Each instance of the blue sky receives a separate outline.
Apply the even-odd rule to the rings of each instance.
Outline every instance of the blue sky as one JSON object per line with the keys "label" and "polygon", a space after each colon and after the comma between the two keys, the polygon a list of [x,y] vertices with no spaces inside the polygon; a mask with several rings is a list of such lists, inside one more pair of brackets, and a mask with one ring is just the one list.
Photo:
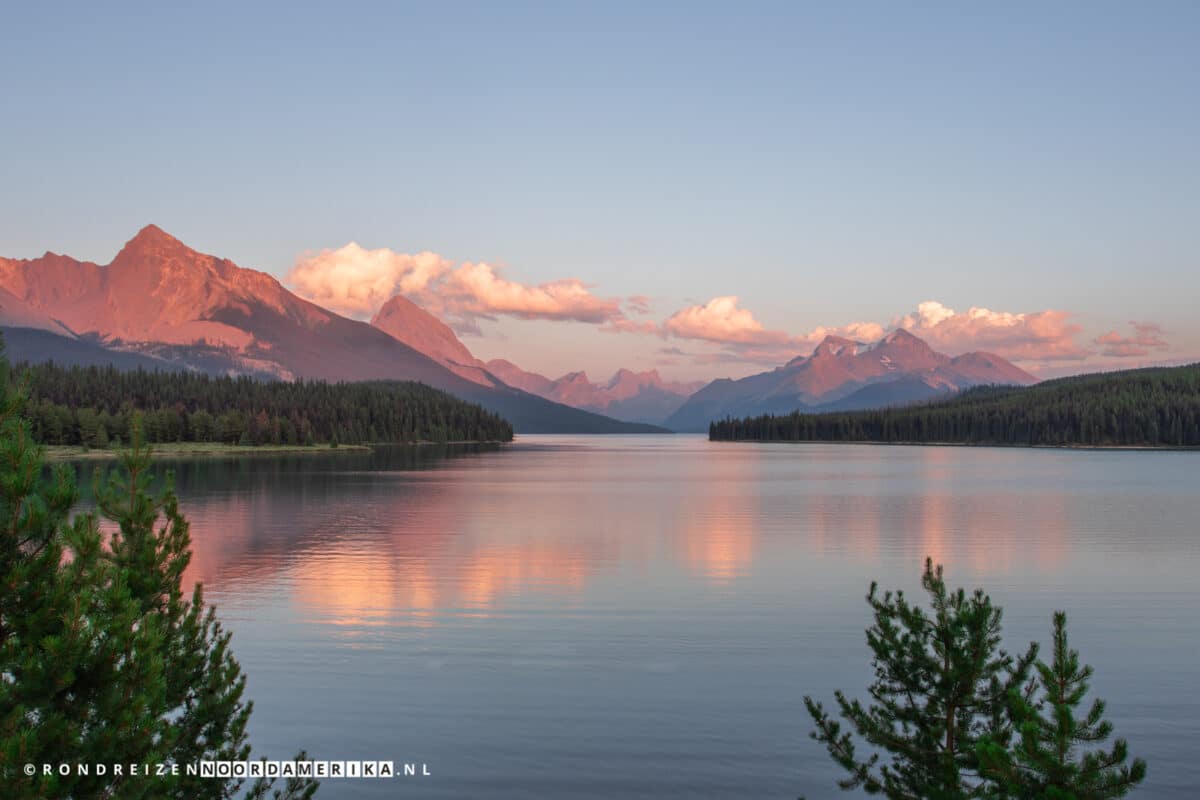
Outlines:
{"label": "blue sky", "polygon": [[[140,226],[153,221],[197,248],[286,278],[301,254],[357,244],[402,254],[432,251],[452,265],[483,262],[521,288],[576,278],[599,298],[648,297],[650,313],[621,312],[658,333],[606,333],[604,323],[493,311],[477,302],[456,323],[478,356],[503,356],[552,375],[581,367],[597,378],[624,364],[687,378],[746,373],[807,344],[814,330],[870,321],[886,327],[931,299],[962,313],[974,306],[1014,315],[1060,310],[1078,348],[1068,359],[1024,362],[1047,373],[1199,355],[1200,241],[1200,3],[1013,4],[662,4],[219,4],[10,4],[0,14],[0,91],[5,109],[0,166],[0,254],[27,258],[49,249],[105,263]],[[691,326],[665,324],[676,314],[731,295],[769,337],[696,313]],[[968,325],[932,337],[949,350],[975,345]],[[1106,356],[1096,338],[1111,331],[1141,355]],[[1159,326],[1139,346],[1130,321]],[[1065,329],[1042,334],[1051,350]]]}

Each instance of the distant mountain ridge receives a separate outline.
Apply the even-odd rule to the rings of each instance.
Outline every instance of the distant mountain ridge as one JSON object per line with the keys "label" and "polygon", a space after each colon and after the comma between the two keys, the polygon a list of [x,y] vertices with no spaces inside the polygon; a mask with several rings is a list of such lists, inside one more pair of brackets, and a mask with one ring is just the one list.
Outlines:
{"label": "distant mountain ridge", "polygon": [[986,384],[1024,385],[1036,382],[1035,377],[1000,357],[990,353],[973,352],[953,357],[934,351],[928,344],[908,331],[896,329],[875,343],[867,344],[836,336],[826,336],[808,356],[801,356],[776,369],[737,380],[725,379],[714,381],[695,393],[662,424],[676,431],[705,431],[712,420],[803,411],[849,410],[907,404],[955,393],[969,387]]}
{"label": "distant mountain ridge", "polygon": [[[470,380],[375,326],[340,316],[294,295],[271,276],[192,249],[152,224],[140,230],[106,267],[49,252],[37,259],[0,259],[0,327],[44,331],[61,337],[50,350],[73,351],[76,340],[87,339],[89,363],[95,363],[96,347],[158,359],[168,366],[222,374],[246,374],[282,378],[317,378],[334,381],[415,380],[470,400],[506,417],[518,432],[637,432],[654,430],[574,409],[508,386],[499,380]],[[20,335],[20,340],[48,349],[45,337]],[[14,361],[29,354],[9,352]]]}
{"label": "distant mountain ridge", "polygon": [[637,372],[622,368],[605,384],[592,383],[583,371],[569,373],[555,380],[523,369],[510,361],[499,359],[485,362],[475,357],[447,325],[402,295],[396,295],[387,301],[371,319],[371,325],[430,357],[461,377],[484,386],[506,385],[565,405],[631,422],[657,424],[672,413],[694,392],[703,386],[704,382],[673,382],[663,380],[656,370]]}
{"label": "distant mountain ridge", "polygon": [[523,370],[506,360],[493,360],[486,363],[487,369],[507,383],[555,401],[622,419],[658,424],[674,412],[696,391],[705,385],[703,381],[689,382],[665,381],[656,370],[637,372],[623,368],[618,370],[606,384],[593,383],[584,371],[572,372],[554,380],[543,375]]}

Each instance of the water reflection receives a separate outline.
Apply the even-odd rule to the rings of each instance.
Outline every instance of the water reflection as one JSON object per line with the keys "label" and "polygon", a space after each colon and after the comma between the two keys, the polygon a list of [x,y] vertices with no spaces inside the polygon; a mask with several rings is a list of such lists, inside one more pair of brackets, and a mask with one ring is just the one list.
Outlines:
{"label": "water reflection", "polygon": [[[684,524],[680,528],[683,532],[681,557],[692,574],[700,577],[717,587],[732,588],[735,581],[749,574],[754,561],[757,536],[757,515],[748,511],[734,494],[718,490],[706,495],[696,508],[687,510]],[[727,473],[721,482],[727,486],[732,477]],[[752,480],[752,475],[747,475],[742,480]]]}
{"label": "water reflection", "polygon": [[[212,592],[234,595],[284,591],[299,608],[332,625],[372,626],[405,616],[414,625],[431,625],[442,615],[486,618],[508,599],[550,594],[563,603],[584,593],[592,576],[634,570],[650,577],[677,569],[711,587],[731,591],[753,574],[764,534],[774,542],[773,551],[838,554],[867,567],[898,556],[917,564],[927,556],[983,576],[1033,566],[1050,572],[1071,559],[1071,532],[1087,510],[1056,488],[1072,476],[1061,460],[1040,464],[1036,482],[1021,481],[1019,490],[1000,481],[1014,452],[941,448],[835,448],[816,458],[796,458],[796,448],[745,446],[713,449],[695,440],[629,448],[581,447],[552,440],[522,447],[396,448],[369,454],[169,463],[192,525],[194,556],[185,579],[203,581]],[[704,453],[704,458],[679,458],[689,447]],[[671,472],[671,491],[661,491],[664,472]]]}
{"label": "water reflection", "polygon": [[[1189,798],[1187,743],[1200,737],[1190,645],[1200,634],[1198,500],[1195,453],[1088,453],[987,449],[713,444],[696,437],[527,437],[506,448],[406,448],[361,454],[175,463],[182,509],[192,523],[194,557],[186,579],[204,581],[230,628],[256,704],[254,739],[267,755],[283,758],[300,747],[357,759],[393,753],[432,763],[437,779],[410,790],[423,797],[636,797],[827,796],[834,771],[818,748],[809,748],[801,697],[866,684],[863,593],[871,579],[889,587],[914,588],[925,555],[944,562],[954,585],[985,586],[1005,607],[1009,635],[1018,643],[1046,635],[1050,610],[1063,607],[1072,615],[1073,643],[1103,668],[1097,675],[1119,730],[1142,752],[1158,753],[1149,795]],[[328,797],[389,797],[395,788],[346,782],[321,787]]]}

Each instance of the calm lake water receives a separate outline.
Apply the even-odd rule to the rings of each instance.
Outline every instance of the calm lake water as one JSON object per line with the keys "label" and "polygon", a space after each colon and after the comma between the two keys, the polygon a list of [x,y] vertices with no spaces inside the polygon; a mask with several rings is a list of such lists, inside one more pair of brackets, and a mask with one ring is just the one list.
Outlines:
{"label": "calm lake water", "polygon": [[1097,670],[1094,687],[1133,752],[1151,759],[1145,798],[1194,798],[1200,784],[1197,644],[1200,634],[1200,453],[710,443],[695,436],[589,437],[524,436],[504,449],[401,449],[374,453],[176,463],[182,508],[191,520],[195,555],[189,578],[202,580],[229,629],[256,705],[251,730],[257,754],[284,760],[303,747],[318,759],[383,759],[427,765],[432,776],[380,781],[325,781],[320,797],[656,798],[837,797],[835,768],[809,734],[803,694],[829,700],[836,687],[860,696],[871,678],[864,635],[868,583],[915,590],[926,554],[945,564],[952,585],[983,586],[1006,610],[1006,639],[1013,649],[1034,639],[1047,643],[1052,611],[1066,609],[1073,643]]}

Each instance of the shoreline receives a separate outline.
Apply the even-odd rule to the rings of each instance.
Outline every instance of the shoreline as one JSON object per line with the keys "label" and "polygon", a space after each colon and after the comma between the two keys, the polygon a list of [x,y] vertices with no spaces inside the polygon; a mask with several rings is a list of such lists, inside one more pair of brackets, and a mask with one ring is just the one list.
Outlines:
{"label": "shoreline", "polygon": [[1107,451],[1195,452],[1200,451],[1200,447],[1183,445],[1138,445],[1026,444],[983,442],[931,442],[909,441],[855,440],[800,440],[778,439],[711,439],[707,441],[714,443],[724,443],[795,444],[799,445],[810,444],[927,447],[981,447],[1011,449],[1024,449]]}
{"label": "shoreline", "polygon": [[[212,443],[190,442],[159,443],[150,445],[152,457],[194,459],[225,457],[334,454],[339,453],[371,453],[378,447],[421,447],[438,445],[451,446],[459,445],[506,444],[498,441],[465,440],[449,442],[422,441],[397,443],[341,444],[335,448],[328,444],[307,445],[235,445]],[[46,462],[115,460],[127,448],[123,446],[117,449],[88,449],[75,445],[43,445]]]}

